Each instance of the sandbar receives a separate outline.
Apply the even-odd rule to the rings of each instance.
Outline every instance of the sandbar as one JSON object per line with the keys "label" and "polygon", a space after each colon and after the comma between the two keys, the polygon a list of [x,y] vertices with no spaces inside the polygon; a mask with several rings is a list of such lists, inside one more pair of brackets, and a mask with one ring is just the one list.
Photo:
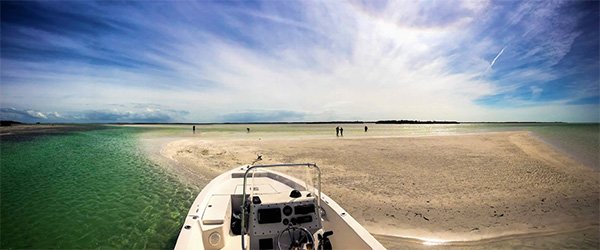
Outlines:
{"label": "sandbar", "polygon": [[[163,140],[160,147],[160,155],[179,166],[177,171],[189,181],[202,185],[219,174],[236,166],[250,164],[261,154],[261,164],[286,162],[316,162],[323,171],[323,192],[333,198],[366,228],[387,246],[393,248],[399,246],[389,239],[411,239],[424,242],[443,243],[477,241],[536,234],[549,234],[594,228],[596,232],[599,224],[599,172],[586,167],[538,139],[529,132],[520,131],[437,136],[403,137],[319,138],[296,140],[279,137],[238,139],[213,139],[199,135]],[[598,234],[593,239],[598,242]]]}

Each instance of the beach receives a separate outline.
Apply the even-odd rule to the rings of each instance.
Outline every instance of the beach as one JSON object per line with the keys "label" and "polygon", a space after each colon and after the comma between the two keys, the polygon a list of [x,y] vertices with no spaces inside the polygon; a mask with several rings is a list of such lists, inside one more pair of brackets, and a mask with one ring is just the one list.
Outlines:
{"label": "beach", "polygon": [[592,246],[598,242],[599,205],[599,172],[583,165],[571,157],[542,141],[527,131],[498,132],[420,136],[387,136],[375,133],[371,136],[365,133],[355,136],[338,137],[322,134],[301,136],[285,133],[212,134],[208,132],[145,141],[166,158],[185,181],[204,183],[232,167],[253,163],[259,154],[263,160],[256,164],[288,162],[315,162],[323,170],[322,191],[335,200],[387,247],[396,248],[409,241],[436,243],[469,242],[503,240],[530,235],[549,235],[587,230]]}

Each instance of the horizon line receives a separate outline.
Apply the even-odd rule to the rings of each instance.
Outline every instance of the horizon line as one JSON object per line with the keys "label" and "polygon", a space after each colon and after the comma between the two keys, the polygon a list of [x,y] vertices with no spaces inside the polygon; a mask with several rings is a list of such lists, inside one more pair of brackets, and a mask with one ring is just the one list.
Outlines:
{"label": "horizon line", "polygon": [[71,125],[75,124],[86,125],[235,125],[252,124],[256,125],[267,124],[279,124],[283,125],[288,124],[409,124],[407,125],[413,124],[417,125],[424,124],[436,124],[440,125],[455,124],[475,124],[479,123],[488,124],[571,124],[599,124],[600,122],[582,122],[546,121],[465,121],[443,120],[379,120],[375,121],[371,120],[351,120],[317,121],[258,121],[236,122],[91,122],[35,122],[31,123],[27,122],[22,122],[10,120],[1,120],[2,126],[21,125]]}

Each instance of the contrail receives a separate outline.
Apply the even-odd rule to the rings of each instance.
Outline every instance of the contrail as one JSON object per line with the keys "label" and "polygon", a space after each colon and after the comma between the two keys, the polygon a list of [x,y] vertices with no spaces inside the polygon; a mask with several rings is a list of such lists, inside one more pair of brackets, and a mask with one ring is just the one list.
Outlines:
{"label": "contrail", "polygon": [[489,68],[491,69],[494,64],[495,64],[496,60],[500,57],[504,50],[505,50],[506,46],[502,48],[502,49],[496,56],[492,61],[490,64]]}

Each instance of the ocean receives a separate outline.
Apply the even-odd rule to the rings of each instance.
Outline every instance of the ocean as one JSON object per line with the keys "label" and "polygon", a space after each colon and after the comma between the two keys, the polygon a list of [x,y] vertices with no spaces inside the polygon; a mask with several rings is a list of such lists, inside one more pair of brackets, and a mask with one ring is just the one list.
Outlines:
{"label": "ocean", "polygon": [[0,145],[1,215],[0,249],[12,248],[45,249],[51,248],[74,249],[107,248],[129,249],[138,248],[169,249],[173,248],[184,217],[199,190],[184,185],[146,157],[136,144],[136,135],[142,129],[132,128],[103,128],[86,131],[69,132],[47,135],[20,136],[16,138],[3,139]]}
{"label": "ocean", "polygon": [[[60,248],[64,249],[115,248],[123,249],[142,248],[165,249],[173,248],[184,218],[192,202],[202,187],[183,182],[149,156],[139,139],[145,137],[178,136],[191,133],[191,126],[151,127],[91,126],[87,129],[46,134],[27,134],[16,136],[3,136],[0,143],[0,248]],[[469,124],[447,125],[387,125],[369,124],[369,133],[363,132],[364,124],[345,124],[345,136],[413,136],[444,135],[507,131],[528,131],[591,168],[600,169],[598,157],[600,150],[600,126],[596,124]],[[251,127],[253,135],[266,137],[270,134],[288,134],[292,137],[308,138],[334,135],[335,124],[317,125],[209,125],[197,126],[197,131],[218,138],[232,138],[246,134],[246,127]]]}

